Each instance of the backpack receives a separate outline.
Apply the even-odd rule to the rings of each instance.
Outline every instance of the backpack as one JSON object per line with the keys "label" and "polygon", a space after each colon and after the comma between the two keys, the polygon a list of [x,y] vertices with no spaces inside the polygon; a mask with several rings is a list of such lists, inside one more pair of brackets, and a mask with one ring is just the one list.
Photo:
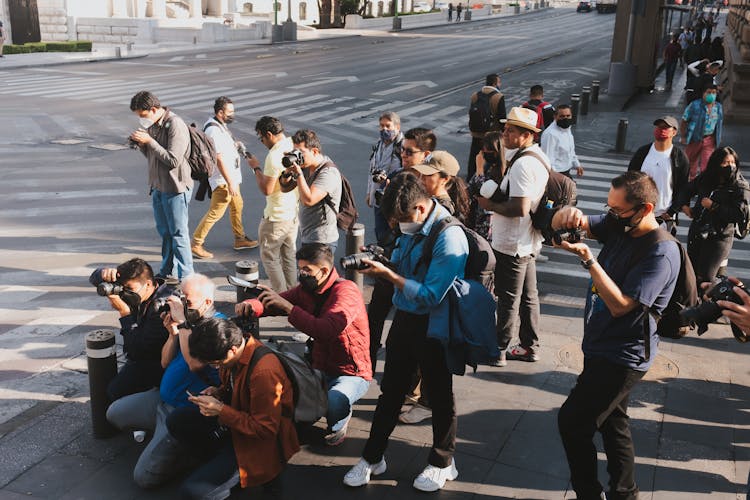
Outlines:
{"label": "backpack", "polygon": [[[525,101],[522,105],[523,108],[534,110],[537,114],[537,120],[536,127],[542,131],[546,128],[544,120],[544,110],[546,106],[551,106],[551,103],[543,101],[539,104],[535,106],[527,101]],[[537,143],[540,141],[540,133],[535,133],[534,136]]]}
{"label": "backpack", "polygon": [[190,135],[190,150],[188,160],[191,171],[191,178],[198,181],[207,181],[210,176],[218,169],[216,148],[212,139],[202,130],[196,127],[196,123],[191,123],[188,128]]}
{"label": "backpack", "polygon": [[[671,240],[678,245],[680,252],[680,269],[674,290],[664,311],[659,315],[644,306],[644,311],[653,316],[657,323],[657,334],[661,337],[679,339],[685,336],[693,328],[686,322],[681,320],[679,314],[683,309],[698,305],[698,288],[694,270],[689,257],[684,247],[677,239],[664,229],[658,228],[637,239],[639,244],[631,256],[629,263],[631,268],[641,261],[653,246],[659,242]],[[644,318],[644,337],[646,349],[646,361],[650,356],[650,348],[648,324],[647,318]]]}
{"label": "backpack", "polygon": [[483,133],[497,128],[498,123],[495,115],[492,111],[490,103],[492,96],[500,92],[496,90],[489,93],[480,91],[476,93],[477,98],[475,102],[471,103],[469,110],[469,131],[477,133]]}
{"label": "backpack", "polygon": [[469,253],[464,270],[464,279],[479,282],[492,294],[494,287],[494,275],[496,260],[490,243],[483,237],[471,229],[466,227],[457,219],[451,216],[443,219],[433,224],[429,234],[425,238],[421,256],[417,264],[417,269],[421,265],[425,265],[428,269],[431,262],[434,246],[440,233],[452,226],[459,226],[464,232],[468,243]]}
{"label": "backpack", "polygon": [[350,231],[356,222],[359,216],[351,186],[348,180],[330,159],[319,167],[308,182],[311,185],[319,172],[324,168],[334,168],[339,170],[342,185],[340,202],[338,212],[329,193],[322,201],[322,202],[329,206],[334,212],[337,212],[337,225],[339,229],[346,231]]}
{"label": "backpack", "polygon": [[303,358],[292,352],[283,352],[266,344],[261,344],[254,352],[249,363],[248,373],[251,373],[258,361],[264,356],[272,353],[278,358],[292,384],[294,409],[292,416],[284,415],[291,418],[295,422],[301,422],[314,423],[327,413],[328,399],[326,385],[323,373],[315,369]]}

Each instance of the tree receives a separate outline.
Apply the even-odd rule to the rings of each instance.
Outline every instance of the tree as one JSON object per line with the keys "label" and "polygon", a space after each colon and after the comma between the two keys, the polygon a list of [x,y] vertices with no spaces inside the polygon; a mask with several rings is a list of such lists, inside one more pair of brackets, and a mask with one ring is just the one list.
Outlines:
{"label": "tree", "polygon": [[331,28],[331,15],[332,5],[331,0],[318,0],[318,8],[320,16],[319,24],[320,28]]}

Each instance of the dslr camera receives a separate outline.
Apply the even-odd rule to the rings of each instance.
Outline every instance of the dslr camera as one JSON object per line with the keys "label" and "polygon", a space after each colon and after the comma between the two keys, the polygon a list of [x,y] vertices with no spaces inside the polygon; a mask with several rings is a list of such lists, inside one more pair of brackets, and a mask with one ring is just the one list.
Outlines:
{"label": "dslr camera", "polygon": [[551,239],[556,245],[560,245],[563,241],[567,241],[569,243],[577,243],[581,241],[583,236],[583,230],[580,228],[564,228],[554,231],[551,235]]}
{"label": "dslr camera", "polygon": [[[289,152],[284,154],[282,158],[282,164],[285,168],[289,168],[295,164],[302,166],[304,163],[303,153],[298,149],[294,149]],[[291,174],[286,175],[291,177]]]}
{"label": "dslr camera", "polygon": [[[716,283],[705,293],[707,300],[694,307],[686,308],[679,312],[680,319],[686,324],[698,327],[698,335],[701,335],[707,331],[709,323],[716,321],[721,315],[722,309],[716,302],[720,300],[730,301],[739,304],[743,303],[741,298],[732,290],[736,285],[744,291],[747,291],[744,285],[737,285],[731,281],[726,277],[720,277]],[[733,331],[738,341],[746,342],[748,338],[743,335],[741,339],[733,327]]]}
{"label": "dslr camera", "polygon": [[377,184],[381,184],[382,183],[386,180],[388,176],[386,170],[382,169],[377,169],[372,172],[372,179],[373,183]]}
{"label": "dslr camera", "polygon": [[89,280],[90,284],[96,287],[97,294],[104,297],[112,295],[119,295],[124,289],[121,283],[113,282],[108,282],[103,280],[102,273],[103,268],[98,268],[90,275]]}
{"label": "dslr camera", "polygon": [[389,266],[390,262],[385,255],[384,249],[374,244],[370,244],[365,247],[365,251],[340,258],[340,266],[345,270],[360,270],[367,269],[369,266],[362,261],[366,259],[380,262]]}
{"label": "dslr camera", "polygon": [[176,289],[171,290],[169,294],[154,299],[154,307],[156,311],[160,314],[167,312],[170,312],[170,307],[168,301],[168,299],[172,296],[178,297],[185,306],[186,304],[186,298],[183,292],[178,288],[174,288]]}

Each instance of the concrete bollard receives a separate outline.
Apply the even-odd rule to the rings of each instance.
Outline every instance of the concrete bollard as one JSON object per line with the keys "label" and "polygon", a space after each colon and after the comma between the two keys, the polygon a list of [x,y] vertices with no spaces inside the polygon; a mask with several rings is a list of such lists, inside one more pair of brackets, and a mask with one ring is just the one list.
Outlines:
{"label": "concrete bollard", "polygon": [[621,118],[618,124],[616,141],[615,150],[618,153],[624,153],[625,149],[628,125],[628,119],[624,118]]}
{"label": "concrete bollard", "polygon": [[400,17],[396,17],[394,16],[392,24],[392,31],[400,31],[402,28],[402,20]]}
{"label": "concrete bollard", "polygon": [[581,100],[581,110],[580,108],[581,115],[587,115],[589,110],[589,104],[591,92],[591,87],[587,86],[582,87]]}
{"label": "concrete bollard", "polygon": [[592,81],[591,90],[591,103],[596,104],[597,104],[599,100],[600,82],[599,80],[594,80]]}
{"label": "concrete bollard", "polygon": [[[365,226],[361,223],[355,223],[347,233],[346,238],[346,255],[351,255],[355,253],[359,253],[361,248],[365,243]],[[344,273],[346,278],[356,283],[360,290],[363,289],[364,280],[363,279],[363,275],[355,270],[348,270]]]}
{"label": "concrete bollard", "polygon": [[110,402],[107,393],[108,384],[117,376],[117,365],[115,341],[115,333],[110,330],[97,330],[86,334],[86,350],[89,380],[93,434],[96,439],[106,438],[114,435],[117,431],[109,422],[105,416]]}
{"label": "concrete bollard", "polygon": [[117,58],[122,58],[121,47],[117,46],[119,47],[115,47],[115,57]]}
{"label": "concrete bollard", "polygon": [[580,106],[580,102],[581,98],[579,94],[571,94],[571,109],[573,117],[572,118],[572,123],[577,125],[577,120],[579,112]]}

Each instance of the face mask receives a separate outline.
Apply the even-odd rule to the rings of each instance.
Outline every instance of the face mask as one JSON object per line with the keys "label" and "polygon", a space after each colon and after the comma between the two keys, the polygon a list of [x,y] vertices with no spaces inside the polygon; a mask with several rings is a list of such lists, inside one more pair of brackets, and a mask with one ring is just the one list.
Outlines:
{"label": "face mask", "polygon": [[142,128],[147,129],[153,125],[154,123],[155,122],[148,118],[140,117],[139,119],[139,123]]}
{"label": "face mask", "polygon": [[726,181],[733,177],[734,172],[735,174],[736,167],[732,166],[728,166],[726,167],[722,167],[720,170],[719,177],[722,181]]}
{"label": "face mask", "polygon": [[399,228],[401,233],[410,235],[417,234],[421,230],[423,223],[421,222],[399,222]]}
{"label": "face mask", "polygon": [[225,124],[231,124],[234,120],[235,119],[234,115],[226,115],[224,121]]}
{"label": "face mask", "polygon": [[190,324],[196,324],[202,317],[202,313],[200,309],[196,309],[187,307],[187,304],[184,305],[186,322]]}
{"label": "face mask", "polygon": [[385,129],[381,129],[380,131],[380,135],[381,139],[385,142],[389,142],[395,139],[397,132],[394,130]]}
{"label": "face mask", "polygon": [[302,288],[306,291],[312,293],[316,291],[319,287],[317,279],[314,275],[298,273],[298,280]]}
{"label": "face mask", "polygon": [[614,231],[622,233],[626,233],[628,232],[638,225],[638,223],[633,224],[633,219],[637,213],[637,209],[634,214],[629,217],[618,217],[610,213],[607,214],[607,223]]}
{"label": "face mask", "polygon": [[715,102],[716,98],[716,94],[707,94],[704,98],[705,102],[709,104],[711,104]]}
{"label": "face mask", "polygon": [[483,152],[482,154],[485,162],[491,165],[495,165],[498,161],[498,157],[496,153],[488,152]]}
{"label": "face mask", "polygon": [[565,129],[569,128],[572,124],[572,118],[561,118],[563,119],[556,120],[556,124],[561,128]]}
{"label": "face mask", "polygon": [[654,131],[654,136],[657,141],[664,141],[670,138],[670,129],[656,128]]}
{"label": "face mask", "polygon": [[133,313],[137,311],[141,303],[141,299],[140,295],[136,292],[129,290],[122,290],[119,295],[121,299],[125,302]]}

